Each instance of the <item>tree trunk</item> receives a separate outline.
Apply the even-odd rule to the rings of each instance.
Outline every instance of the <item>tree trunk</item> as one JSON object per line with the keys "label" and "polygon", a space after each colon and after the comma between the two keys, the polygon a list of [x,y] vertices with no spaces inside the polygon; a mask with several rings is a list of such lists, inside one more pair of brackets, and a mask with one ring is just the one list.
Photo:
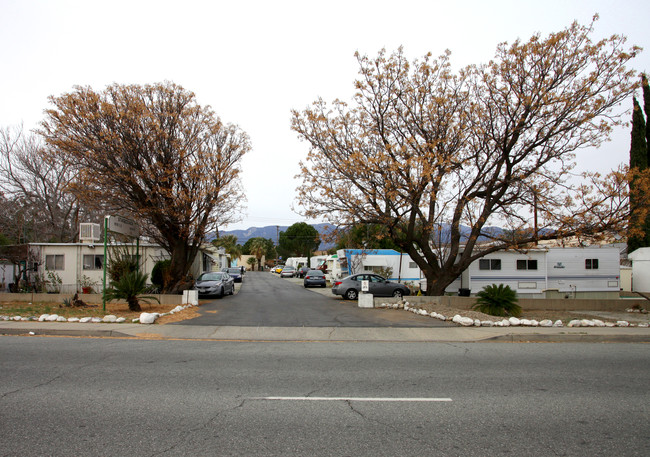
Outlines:
{"label": "tree trunk", "polygon": [[141,308],[137,297],[130,297],[127,301],[128,305],[130,311],[139,312],[141,312]]}
{"label": "tree trunk", "polygon": [[187,275],[197,253],[192,251],[183,240],[179,240],[173,245],[173,249],[169,271],[169,283],[164,285],[164,292],[169,293],[178,293],[186,288],[187,288]]}

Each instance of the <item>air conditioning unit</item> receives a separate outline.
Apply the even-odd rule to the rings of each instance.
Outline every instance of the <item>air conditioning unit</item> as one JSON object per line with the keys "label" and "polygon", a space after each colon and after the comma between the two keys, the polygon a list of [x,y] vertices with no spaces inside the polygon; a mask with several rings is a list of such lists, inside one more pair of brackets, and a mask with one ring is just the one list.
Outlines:
{"label": "air conditioning unit", "polygon": [[100,224],[92,223],[81,223],[79,233],[79,242],[96,242],[100,240],[101,232]]}

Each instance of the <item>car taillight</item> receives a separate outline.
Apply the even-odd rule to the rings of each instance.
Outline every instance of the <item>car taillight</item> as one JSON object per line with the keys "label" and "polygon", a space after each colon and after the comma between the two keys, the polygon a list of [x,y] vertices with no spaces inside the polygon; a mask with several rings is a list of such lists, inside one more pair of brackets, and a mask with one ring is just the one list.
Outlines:
{"label": "car taillight", "polygon": [[338,286],[339,285],[343,283],[340,281],[336,281],[334,284],[334,286]]}
{"label": "car taillight", "polygon": [[306,274],[305,279],[310,279],[310,277],[311,276],[307,275]]}

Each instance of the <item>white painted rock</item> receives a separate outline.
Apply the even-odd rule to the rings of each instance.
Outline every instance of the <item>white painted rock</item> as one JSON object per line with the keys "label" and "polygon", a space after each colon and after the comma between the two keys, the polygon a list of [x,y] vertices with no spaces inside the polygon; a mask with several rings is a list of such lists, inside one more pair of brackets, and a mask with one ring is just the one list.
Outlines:
{"label": "white painted rock", "polygon": [[527,319],[521,319],[520,321],[520,325],[525,326],[532,326],[532,321]]}
{"label": "white painted rock", "polygon": [[492,321],[481,321],[481,326],[486,327],[491,327],[495,326],[495,323]]}
{"label": "white painted rock", "polygon": [[102,319],[102,318],[97,317],[93,317],[90,322],[93,323],[99,323],[103,322]]}
{"label": "white painted rock", "polygon": [[579,326],[586,327],[594,327],[595,325],[595,324],[592,320],[586,319],[582,319],[580,322],[581,325]]}
{"label": "white painted rock", "polygon": [[422,309],[423,310],[420,310],[419,314],[425,316],[429,314],[426,310]]}
{"label": "white painted rock", "polygon": [[629,322],[625,321],[617,321],[617,324],[615,324],[619,327],[628,327],[630,325]]}
{"label": "white painted rock", "polygon": [[73,323],[79,322],[80,320],[80,319],[76,317],[71,317],[73,318],[68,318],[67,321]]}
{"label": "white painted rock", "polygon": [[126,318],[122,317],[118,318],[117,318],[115,322],[118,323],[122,323],[126,321]]}
{"label": "white painted rock", "polygon": [[67,322],[67,318],[66,318],[63,316],[59,316],[56,321],[59,322]]}
{"label": "white painted rock", "polygon": [[501,322],[501,326],[505,327],[509,327],[511,325],[509,320],[507,319],[503,319]]}
{"label": "white painted rock", "polygon": [[46,321],[52,322],[57,321],[57,320],[59,317],[58,315],[54,314],[53,315],[49,315]]}
{"label": "white painted rock", "polygon": [[510,317],[508,320],[511,326],[517,326],[521,325],[521,320],[515,317]]}
{"label": "white painted rock", "polygon": [[51,315],[47,314],[42,314],[39,318],[38,320],[41,322],[46,321],[47,319]]}
{"label": "white painted rock", "polygon": [[481,326],[481,321],[478,319],[474,319],[474,326],[479,327]]}
{"label": "white painted rock", "polygon": [[532,321],[531,319],[531,326],[536,327],[540,326],[538,321],[533,319]]}
{"label": "white painted rock", "polygon": [[617,325],[611,322],[607,322],[605,325],[606,327],[611,328],[616,326]]}
{"label": "white painted rock", "polygon": [[15,321],[20,321],[22,320],[22,316],[14,316],[13,319]]}
{"label": "white painted rock", "polygon": [[605,323],[603,321],[595,319],[593,322],[596,327],[605,327]]}
{"label": "white painted rock", "polygon": [[179,312],[185,309],[185,308],[179,305],[180,306],[178,306],[169,312],[172,314]]}
{"label": "white painted rock", "polygon": [[117,319],[117,316],[113,315],[108,315],[103,317],[102,322],[107,323],[115,323]]}
{"label": "white painted rock", "polygon": [[563,327],[564,325],[562,321],[560,320],[556,320],[553,325],[553,327]]}
{"label": "white painted rock", "polygon": [[91,321],[93,319],[90,317],[83,317],[85,318],[81,318],[79,322],[82,323],[87,323]]}
{"label": "white painted rock", "polygon": [[571,320],[567,325],[567,327],[580,327],[581,325],[581,321],[579,320]]}
{"label": "white painted rock", "polygon": [[538,324],[542,327],[551,327],[553,326],[553,322],[549,319],[544,319]]}
{"label": "white painted rock", "polygon": [[453,316],[452,321],[455,323],[460,323],[460,320],[463,318],[459,315],[457,314]]}
{"label": "white painted rock", "polygon": [[472,318],[466,317],[461,317],[458,323],[463,326],[472,326],[474,325],[474,321]]}
{"label": "white painted rock", "polygon": [[151,313],[141,313],[139,320],[140,324],[153,324],[157,318],[159,316],[155,313],[153,314]]}

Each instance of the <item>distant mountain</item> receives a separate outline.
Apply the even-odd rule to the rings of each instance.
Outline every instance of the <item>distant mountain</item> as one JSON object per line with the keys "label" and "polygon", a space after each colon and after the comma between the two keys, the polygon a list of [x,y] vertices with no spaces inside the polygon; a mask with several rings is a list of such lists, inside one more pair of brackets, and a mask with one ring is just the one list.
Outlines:
{"label": "distant mountain", "polygon": [[[273,226],[257,227],[253,227],[243,230],[226,230],[220,231],[220,236],[229,235],[233,235],[237,237],[237,243],[243,245],[250,239],[259,237],[272,240],[277,244],[279,233],[287,230],[290,226],[281,226],[271,225]],[[319,224],[311,224],[321,235],[330,233],[332,229],[332,224],[321,223]],[[321,242],[318,250],[327,250],[334,246],[334,243]],[[214,233],[207,237],[209,241],[215,238]]]}
{"label": "distant mountain", "polygon": [[[237,237],[238,243],[242,245],[250,239],[259,237],[273,240],[277,245],[278,236],[280,232],[288,230],[289,226],[279,226],[274,225],[262,227],[253,227],[243,230],[224,230],[220,232],[220,236],[227,235],[233,235]],[[311,224],[321,235],[328,234],[332,231],[332,224],[321,223],[319,224]],[[483,232],[492,236],[497,237],[503,234],[503,229],[496,227],[484,227]],[[443,224],[441,234],[442,240],[448,241],[450,238],[450,226],[447,224]],[[470,234],[470,228],[465,226],[461,226],[461,242],[464,242]],[[336,244],[330,242],[321,242],[318,250],[328,250]],[[484,242],[490,239],[481,235],[478,242]],[[206,237],[211,241],[214,237],[214,233]]]}

